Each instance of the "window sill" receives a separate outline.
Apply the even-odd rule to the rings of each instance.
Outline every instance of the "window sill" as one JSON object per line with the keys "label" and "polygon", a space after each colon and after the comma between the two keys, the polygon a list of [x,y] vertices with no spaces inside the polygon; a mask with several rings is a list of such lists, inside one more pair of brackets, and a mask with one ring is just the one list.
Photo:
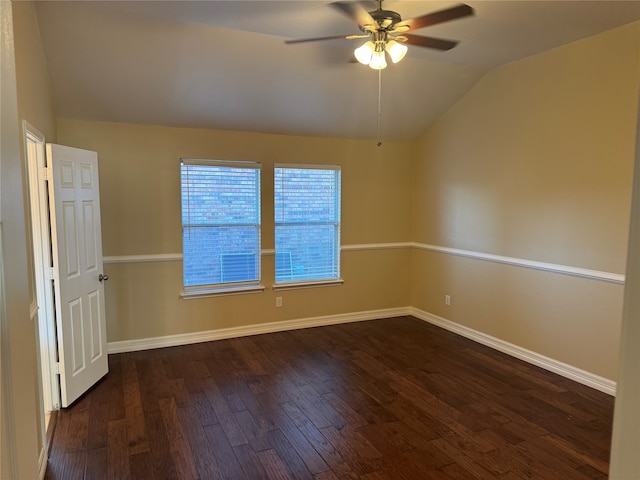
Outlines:
{"label": "window sill", "polygon": [[180,295],[181,299],[189,300],[192,299],[226,295],[231,295],[253,293],[259,293],[264,291],[265,287],[261,285],[243,285],[239,286],[234,286],[205,289],[196,289],[183,291]]}
{"label": "window sill", "polygon": [[338,279],[332,280],[298,282],[282,283],[271,286],[273,290],[282,290],[302,288],[308,288],[329,286],[333,286],[342,285],[345,281],[342,279]]}

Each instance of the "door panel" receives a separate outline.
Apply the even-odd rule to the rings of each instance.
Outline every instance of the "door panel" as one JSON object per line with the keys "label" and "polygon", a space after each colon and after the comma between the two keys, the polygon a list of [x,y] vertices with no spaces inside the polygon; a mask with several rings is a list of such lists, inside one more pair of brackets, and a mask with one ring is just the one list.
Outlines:
{"label": "door panel", "polygon": [[94,203],[85,201],[83,205],[84,242],[86,247],[85,253],[86,267],[88,271],[97,271],[98,261],[96,253],[96,244],[95,232],[96,226],[94,222]]}
{"label": "door panel", "polygon": [[65,260],[66,270],[58,272],[64,275],[64,279],[68,281],[79,276],[79,255],[77,241],[76,207],[75,203],[66,201],[61,204],[63,217],[62,223],[64,227],[62,231],[62,246],[65,250]]}
{"label": "door panel", "polygon": [[104,354],[102,333],[102,329],[101,327],[105,320],[102,318],[101,307],[104,303],[98,290],[88,295],[90,316],[88,324],[91,329],[90,335],[91,343],[89,351],[90,357],[90,361],[94,361]]}
{"label": "door panel", "polygon": [[71,341],[69,343],[70,353],[69,357],[73,360],[67,372],[70,370],[72,375],[78,375],[85,367],[85,361],[83,347],[83,317],[82,298],[76,298],[68,301],[69,313],[69,327],[68,331],[70,336]]}
{"label": "door panel", "polygon": [[59,145],[47,144],[48,165],[52,173],[49,189],[51,208],[51,218],[54,279],[62,406],[67,407],[108,372],[104,296],[104,284],[98,279],[102,271],[102,257],[98,167],[97,153]]}

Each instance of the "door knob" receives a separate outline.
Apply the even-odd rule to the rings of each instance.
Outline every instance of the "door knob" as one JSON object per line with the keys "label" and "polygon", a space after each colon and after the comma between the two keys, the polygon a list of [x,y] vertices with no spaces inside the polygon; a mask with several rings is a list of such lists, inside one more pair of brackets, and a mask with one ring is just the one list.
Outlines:
{"label": "door knob", "polygon": [[106,281],[110,278],[109,277],[108,275],[103,275],[101,272],[98,277],[99,282]]}

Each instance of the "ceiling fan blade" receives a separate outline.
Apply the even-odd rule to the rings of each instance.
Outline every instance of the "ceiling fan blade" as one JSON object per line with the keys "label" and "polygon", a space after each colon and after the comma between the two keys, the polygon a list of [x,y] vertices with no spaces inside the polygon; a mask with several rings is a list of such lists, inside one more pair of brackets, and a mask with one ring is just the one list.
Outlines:
{"label": "ceiling fan blade", "polygon": [[358,24],[362,28],[368,30],[376,30],[377,25],[375,19],[358,3],[354,3],[338,1],[330,4],[333,7],[339,10]]}
{"label": "ceiling fan blade", "polygon": [[474,14],[473,8],[465,4],[460,4],[458,6],[406,20],[400,22],[394,25],[394,31],[402,32],[406,32],[445,22]]}
{"label": "ceiling fan blade", "polygon": [[310,42],[331,40],[342,39],[347,39],[349,40],[355,38],[364,38],[369,36],[367,35],[334,35],[336,36],[331,36],[311,38],[299,39],[285,40],[285,44],[293,44]]}
{"label": "ceiling fan blade", "polygon": [[404,43],[411,45],[430,48],[444,51],[449,50],[455,47],[459,42],[431,37],[420,36],[416,35],[408,34],[401,35],[407,39]]}

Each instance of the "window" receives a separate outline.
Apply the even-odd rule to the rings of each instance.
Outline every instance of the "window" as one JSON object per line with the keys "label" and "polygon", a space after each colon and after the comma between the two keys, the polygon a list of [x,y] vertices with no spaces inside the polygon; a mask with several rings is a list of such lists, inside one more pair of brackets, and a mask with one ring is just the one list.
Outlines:
{"label": "window", "polygon": [[276,165],[274,173],[275,241],[275,276],[276,284],[295,282],[310,282],[338,280],[340,275],[340,206],[341,172],[339,167],[329,166],[290,166]]}
{"label": "window", "polygon": [[183,265],[185,294],[194,291],[258,287],[260,277],[260,165],[252,162],[229,162],[183,159],[181,165],[181,186],[183,241]]}

